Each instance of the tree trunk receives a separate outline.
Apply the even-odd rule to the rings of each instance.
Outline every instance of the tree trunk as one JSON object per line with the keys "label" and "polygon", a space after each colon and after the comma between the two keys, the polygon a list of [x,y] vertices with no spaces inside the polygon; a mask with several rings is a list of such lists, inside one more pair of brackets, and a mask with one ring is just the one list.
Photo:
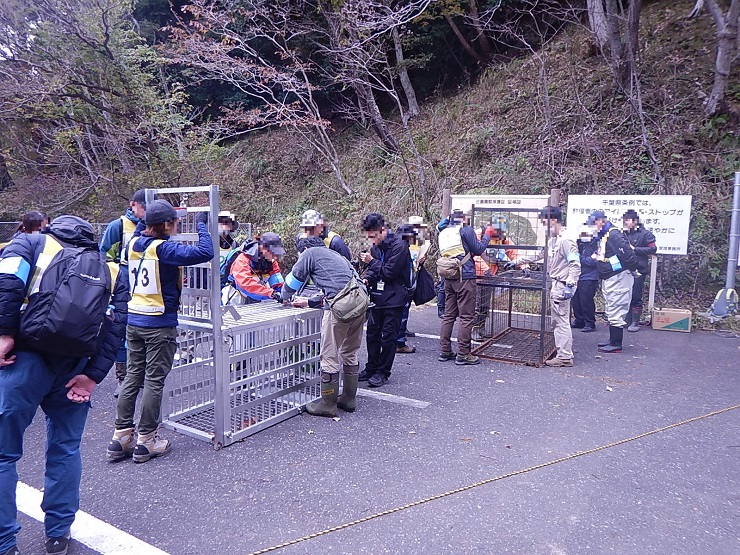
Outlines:
{"label": "tree trunk", "polygon": [[628,82],[629,76],[625,72],[624,56],[619,17],[619,9],[617,0],[606,0],[606,19],[609,37],[609,55],[613,76],[619,87],[624,87]]}
{"label": "tree trunk", "polygon": [[398,145],[381,114],[373,94],[372,88],[363,81],[359,80],[353,85],[356,91],[360,100],[360,104],[367,112],[367,116],[371,122],[371,126],[380,139],[385,148],[394,153],[397,153],[399,149]]}
{"label": "tree trunk", "polygon": [[589,23],[592,32],[596,40],[598,45],[604,54],[608,51],[609,45],[609,35],[606,17],[606,13],[604,9],[603,0],[587,0]]}
{"label": "tree trunk", "polygon": [[738,33],[738,17],[740,17],[740,0],[732,0],[728,14],[724,15],[716,0],[707,0],[706,3],[715,21],[717,28],[717,53],[715,67],[713,87],[706,104],[705,112],[707,116],[713,116],[726,110],[725,97],[729,77],[731,72],[734,55],[737,47]]}
{"label": "tree trunk", "polygon": [[415,91],[409,78],[404,59],[402,45],[399,32],[397,27],[393,27],[392,32],[392,36],[394,44],[396,60],[398,67],[399,75],[402,87],[408,103],[408,114],[410,118],[417,117],[420,113],[419,105],[416,98]]}
{"label": "tree trunk", "polygon": [[640,18],[643,0],[630,0],[628,11],[628,44],[634,60],[637,60],[639,51],[639,34]]}
{"label": "tree trunk", "polygon": [[14,183],[10,174],[7,167],[6,161],[1,152],[0,155],[0,192],[14,185]]}
{"label": "tree trunk", "polygon": [[470,12],[470,17],[473,27],[478,34],[477,39],[482,49],[483,55],[486,59],[490,59],[492,52],[491,44],[486,35],[482,25],[481,25],[479,13],[478,11],[477,0],[469,0]]}
{"label": "tree trunk", "polygon": [[474,58],[477,62],[481,64],[485,64],[485,60],[481,56],[472,46],[467,40],[462,33],[454,21],[448,14],[443,14],[446,20],[452,29],[458,40],[463,47],[470,56]]}

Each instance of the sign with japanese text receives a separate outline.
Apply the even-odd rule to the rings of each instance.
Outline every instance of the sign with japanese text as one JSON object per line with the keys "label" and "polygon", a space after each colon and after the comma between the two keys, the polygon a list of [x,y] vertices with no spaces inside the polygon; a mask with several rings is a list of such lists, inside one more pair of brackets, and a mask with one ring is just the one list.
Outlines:
{"label": "sign with japanese text", "polygon": [[[490,223],[493,216],[498,215],[504,218],[507,222],[507,234],[514,243],[521,245],[545,245],[545,232],[538,219],[538,211],[547,206],[550,200],[550,195],[451,195],[451,208],[470,212],[474,207],[476,211],[476,221],[471,223],[476,227]],[[519,209],[535,209],[537,212],[515,212]],[[506,209],[499,213],[495,212],[496,209]]]}
{"label": "sign with japanese text", "polygon": [[568,229],[576,231],[584,224],[591,213],[596,210],[602,210],[613,224],[621,228],[623,214],[630,209],[638,213],[641,224],[656,236],[657,254],[686,255],[687,253],[692,196],[688,195],[568,195],[567,218]]}

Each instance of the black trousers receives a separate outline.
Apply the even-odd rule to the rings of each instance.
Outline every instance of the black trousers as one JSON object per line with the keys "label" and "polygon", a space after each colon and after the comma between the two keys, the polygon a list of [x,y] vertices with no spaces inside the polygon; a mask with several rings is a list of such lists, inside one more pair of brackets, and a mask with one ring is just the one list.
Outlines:
{"label": "black trousers", "polygon": [[644,284],[647,276],[643,274],[638,277],[634,279],[630,309],[642,309],[643,307],[642,295],[643,295]]}
{"label": "black trousers", "polygon": [[396,343],[399,333],[404,306],[389,308],[372,308],[368,311],[367,330],[366,336],[367,342],[368,359],[365,369],[370,373],[383,373],[386,377],[390,376],[396,352]]}
{"label": "black trousers", "polygon": [[598,285],[598,280],[583,280],[578,282],[576,291],[571,301],[571,305],[573,312],[576,324],[583,324],[588,327],[595,327],[595,303],[594,299]]}

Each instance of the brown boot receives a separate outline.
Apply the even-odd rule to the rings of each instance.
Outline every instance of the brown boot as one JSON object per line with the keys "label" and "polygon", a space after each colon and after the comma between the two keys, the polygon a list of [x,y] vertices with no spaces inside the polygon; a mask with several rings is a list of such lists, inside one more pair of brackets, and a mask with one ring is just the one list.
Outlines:
{"label": "brown boot", "polygon": [[134,428],[125,428],[127,429],[115,430],[113,437],[107,448],[107,458],[111,461],[117,461],[132,456],[133,454],[136,442],[136,437],[134,432]]}

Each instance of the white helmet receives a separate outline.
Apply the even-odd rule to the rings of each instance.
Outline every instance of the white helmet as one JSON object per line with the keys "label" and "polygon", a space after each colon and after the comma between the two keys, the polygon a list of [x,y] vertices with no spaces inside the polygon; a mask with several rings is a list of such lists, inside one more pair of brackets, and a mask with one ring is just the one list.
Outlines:
{"label": "white helmet", "polygon": [[301,227],[314,227],[324,222],[321,214],[317,211],[313,209],[310,209],[305,211],[302,215],[301,220]]}

